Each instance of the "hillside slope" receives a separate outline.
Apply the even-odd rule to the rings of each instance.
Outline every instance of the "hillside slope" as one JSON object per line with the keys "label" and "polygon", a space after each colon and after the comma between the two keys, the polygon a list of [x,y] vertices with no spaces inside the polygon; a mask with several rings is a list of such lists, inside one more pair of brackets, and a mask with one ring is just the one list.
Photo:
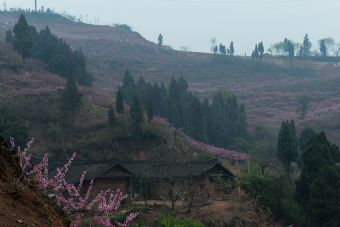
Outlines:
{"label": "hillside slope", "polygon": [[[202,97],[208,96],[213,90],[221,88],[232,91],[237,94],[242,103],[246,104],[247,112],[250,125],[262,124],[270,127],[277,128],[282,120],[289,119],[296,119],[299,128],[309,125],[320,130],[325,130],[334,142],[339,130],[338,118],[340,109],[340,94],[337,88],[340,84],[340,68],[335,64],[308,62],[295,60],[294,69],[289,69],[289,63],[283,59],[266,57],[263,66],[254,65],[247,57],[237,57],[233,58],[200,53],[182,52],[160,47],[153,43],[146,40],[140,35],[124,27],[98,26],[72,22],[55,14],[27,14],[29,22],[40,28],[48,25],[54,33],[63,38],[74,48],[82,48],[88,58],[89,68],[95,76],[95,87],[99,88],[99,91],[111,96],[123,77],[124,71],[128,68],[137,79],[141,75],[148,81],[168,82],[171,76],[177,77],[183,75],[189,82],[191,90]],[[18,13],[0,13],[0,28],[4,31],[12,27],[18,18]],[[306,95],[310,100],[309,110],[305,119],[299,119],[296,112],[299,107],[298,98]]]}
{"label": "hillside slope", "polygon": [[62,210],[57,208],[47,197],[43,197],[41,193],[34,187],[21,182],[16,186],[14,182],[16,181],[17,177],[20,172],[20,168],[16,159],[16,155],[11,150],[10,152],[2,137],[0,137],[0,183],[1,187],[0,200],[0,226],[3,227],[35,226],[44,227],[65,227],[69,226],[69,222]]}
{"label": "hillside slope", "polygon": [[119,114],[118,119],[121,125],[117,130],[118,137],[113,137],[113,133],[108,124],[107,113],[108,107],[113,104],[113,96],[95,87],[80,87],[83,98],[83,104],[81,110],[76,117],[74,127],[63,126],[63,119],[61,107],[61,96],[67,82],[58,76],[47,71],[40,62],[29,59],[24,61],[11,49],[0,42],[0,108],[4,108],[17,114],[24,122],[28,129],[28,134],[36,139],[38,146],[33,150],[38,157],[48,151],[52,159],[66,160],[73,152],[77,152],[79,159],[94,160],[109,160],[116,158],[127,160],[144,160],[148,159],[157,160],[166,160],[173,159],[180,160],[193,159],[195,154],[193,149],[183,136],[166,126],[153,123],[144,125],[145,138],[140,140],[131,136],[130,123],[128,110],[123,114]]}

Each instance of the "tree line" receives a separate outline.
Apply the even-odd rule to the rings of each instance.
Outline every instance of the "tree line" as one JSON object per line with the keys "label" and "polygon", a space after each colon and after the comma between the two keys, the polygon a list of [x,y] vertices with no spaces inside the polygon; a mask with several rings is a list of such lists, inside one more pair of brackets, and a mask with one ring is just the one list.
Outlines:
{"label": "tree line", "polygon": [[80,83],[80,84],[88,86],[92,84],[93,79],[91,74],[86,70],[86,60],[84,55],[81,50],[73,51],[67,43],[64,40],[60,39],[50,32],[49,26],[38,32],[34,26],[29,25],[24,15],[21,14],[18,21],[12,30],[7,30],[5,39],[8,44],[13,46],[13,47],[24,59],[32,57],[46,63],[48,70],[61,76],[67,79],[73,79]]}
{"label": "tree line", "polygon": [[195,139],[206,143],[225,148],[230,148],[233,144],[235,139],[247,137],[247,123],[245,109],[244,105],[239,104],[236,96],[230,93],[223,91],[217,91],[212,94],[212,98],[202,101],[188,90],[188,84],[182,75],[178,80],[172,77],[170,83],[167,87],[163,84],[155,84],[148,83],[141,77],[136,83],[130,72],[126,70],[123,81],[116,94],[116,111],[121,114],[124,110],[124,103],[131,106],[130,111],[140,113],[135,116],[131,115],[137,124],[144,120],[138,119],[141,115],[139,109],[144,109],[150,122],[155,115],[165,118],[177,128],[181,128],[185,133]]}
{"label": "tree line", "polygon": [[274,44],[268,49],[268,53],[272,55],[287,56],[292,58],[295,57],[307,58],[310,57],[318,57],[325,58],[334,56],[338,58],[340,51],[340,44],[335,41],[334,39],[329,37],[327,38],[320,39],[317,46],[313,49],[313,45],[307,33],[303,38],[302,42],[300,43],[286,38],[282,41],[278,42]]}

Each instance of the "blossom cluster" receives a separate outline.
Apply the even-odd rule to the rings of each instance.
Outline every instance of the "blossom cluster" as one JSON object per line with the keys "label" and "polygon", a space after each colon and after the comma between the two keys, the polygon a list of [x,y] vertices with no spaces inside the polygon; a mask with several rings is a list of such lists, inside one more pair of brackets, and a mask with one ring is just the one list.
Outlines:
{"label": "blossom cluster", "polygon": [[48,154],[44,155],[40,163],[32,167],[31,160],[31,156],[28,152],[34,141],[34,138],[27,143],[27,147],[23,150],[19,147],[15,148],[14,140],[11,137],[11,145],[12,149],[17,149],[17,154],[19,158],[19,162],[22,172],[26,175],[32,177],[36,183],[39,190],[46,194],[52,194],[55,198],[58,205],[74,218],[70,227],[76,227],[81,223],[83,219],[90,217],[90,221],[101,225],[105,227],[111,227],[115,226],[122,227],[128,227],[131,222],[137,217],[138,213],[130,213],[123,223],[117,222],[111,223],[110,218],[119,208],[122,202],[127,196],[123,194],[120,190],[114,191],[110,189],[100,192],[91,202],[90,197],[92,190],[94,181],[91,180],[84,194],[82,189],[85,179],[86,171],[84,171],[80,177],[79,183],[77,186],[66,181],[65,177],[76,156],[76,152],[72,155],[62,168],[57,168],[54,176],[50,178],[48,166]]}
{"label": "blossom cluster", "polygon": [[222,148],[216,147],[212,145],[206,144],[202,142],[196,140],[186,135],[179,129],[175,129],[166,119],[156,116],[155,118],[154,116],[153,122],[156,124],[163,125],[171,128],[172,129],[177,131],[183,133],[184,136],[190,144],[193,147],[197,149],[208,153],[214,155],[218,156],[222,158],[226,158],[231,160],[240,161],[245,161],[248,159],[248,155],[244,153],[229,150]]}
{"label": "blossom cluster", "polygon": [[213,155],[216,155],[222,158],[226,158],[231,160],[240,161],[245,161],[248,159],[248,155],[247,154],[229,150],[223,148],[219,148],[214,146],[203,143],[193,139],[192,138],[187,136],[187,139],[188,141],[191,145],[192,146],[199,150],[201,150]]}

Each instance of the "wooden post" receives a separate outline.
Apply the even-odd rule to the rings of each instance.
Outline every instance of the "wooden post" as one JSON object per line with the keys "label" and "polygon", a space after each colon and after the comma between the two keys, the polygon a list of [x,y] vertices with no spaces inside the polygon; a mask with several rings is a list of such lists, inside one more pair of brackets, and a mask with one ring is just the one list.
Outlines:
{"label": "wooden post", "polygon": [[37,12],[37,0],[35,0],[35,12]]}

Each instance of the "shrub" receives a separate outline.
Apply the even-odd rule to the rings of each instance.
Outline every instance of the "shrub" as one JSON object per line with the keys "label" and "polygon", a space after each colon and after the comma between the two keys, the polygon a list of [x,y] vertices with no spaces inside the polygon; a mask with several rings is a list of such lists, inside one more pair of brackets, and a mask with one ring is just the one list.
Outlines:
{"label": "shrub", "polygon": [[296,224],[294,225],[299,226],[303,223],[304,219],[304,216],[302,212],[302,210],[298,203],[292,198],[283,198],[281,202],[282,204],[282,214],[287,224]]}
{"label": "shrub", "polygon": [[260,203],[262,207],[266,209],[271,211],[275,218],[283,220],[288,224],[293,224],[296,226],[301,226],[304,220],[304,215],[301,208],[294,198],[294,190],[292,186],[288,185],[286,181],[280,178],[278,179],[274,179],[268,182],[267,183],[265,188],[260,198]]}
{"label": "shrub", "polygon": [[194,220],[190,218],[180,218],[169,216],[168,217],[164,217],[160,218],[158,222],[157,227],[204,227],[204,226],[200,221]]}
{"label": "shrub", "polygon": [[28,134],[27,129],[24,122],[17,114],[12,112],[7,109],[3,108],[0,108],[0,134],[4,137],[7,142],[9,142],[9,138],[12,137],[16,138],[16,141],[18,145],[23,146],[26,142],[28,138]]}

